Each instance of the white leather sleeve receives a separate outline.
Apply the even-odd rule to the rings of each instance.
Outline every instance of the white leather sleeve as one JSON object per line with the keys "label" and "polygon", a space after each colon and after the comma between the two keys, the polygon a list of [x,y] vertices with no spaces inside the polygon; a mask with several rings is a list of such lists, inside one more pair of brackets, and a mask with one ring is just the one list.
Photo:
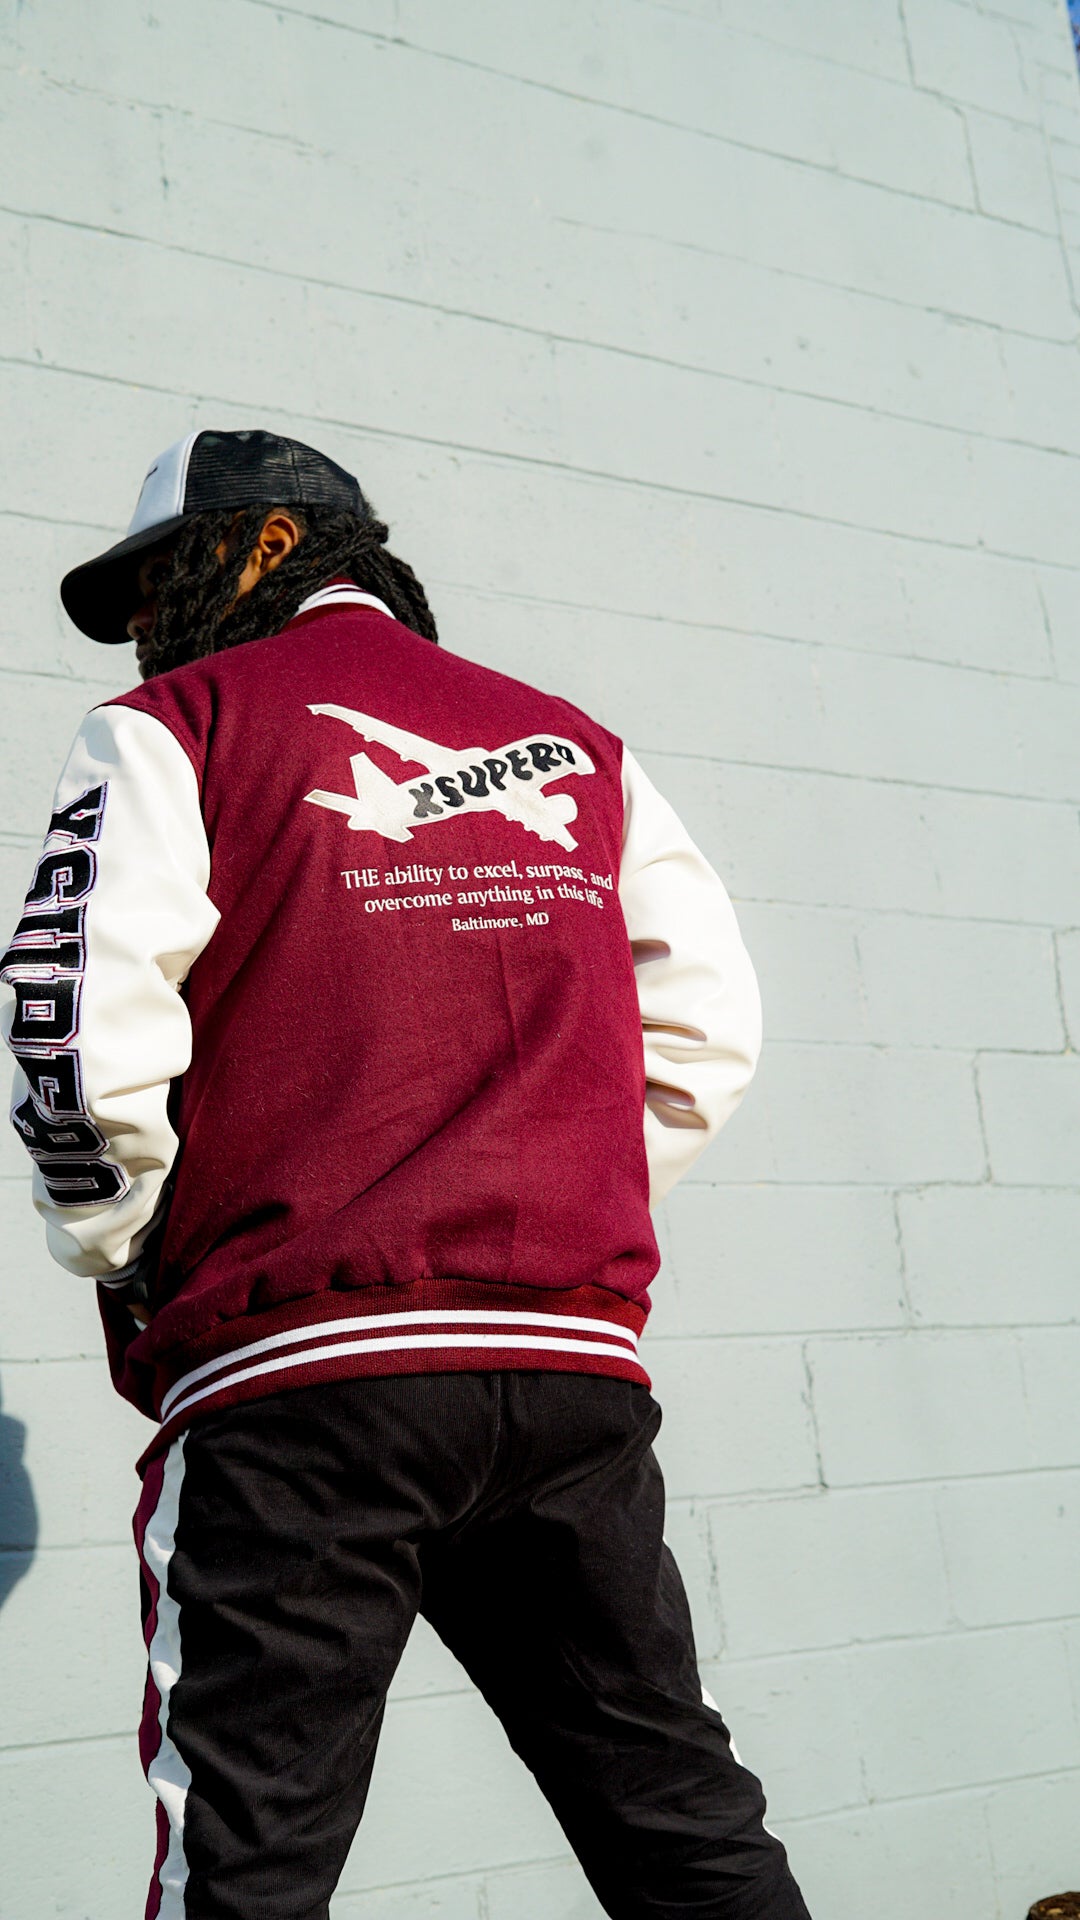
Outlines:
{"label": "white leather sleeve", "polygon": [[154,717],[119,705],[91,711],[81,726],[57,786],[53,817],[22,920],[4,959],[3,977],[15,990],[15,1005],[3,1008],[2,1034],[17,1057],[12,1121],[34,1158],[34,1202],[45,1221],[50,1252],[69,1271],[116,1284],[135,1260],[156,1218],[178,1143],[166,1110],[170,1084],[191,1062],[191,1026],[179,987],[219,921],[208,895],[210,860],[194,768],[173,734]]}
{"label": "white leather sleeve", "polygon": [[655,1206],[698,1157],[738,1105],[754,1073],[762,1044],[762,1010],[757,980],[724,885],[689,836],[669,803],[660,795],[631,754],[623,750],[624,837],[618,889],[634,957],[642,1024],[646,1074],[645,1142],[650,1176],[650,1205]]}

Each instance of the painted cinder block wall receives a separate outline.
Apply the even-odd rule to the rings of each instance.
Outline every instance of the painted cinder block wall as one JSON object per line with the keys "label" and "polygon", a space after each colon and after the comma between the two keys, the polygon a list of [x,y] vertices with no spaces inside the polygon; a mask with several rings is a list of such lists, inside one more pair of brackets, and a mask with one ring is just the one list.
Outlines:
{"label": "painted cinder block wall", "polygon": [[[359,473],[429,588],[449,646],[567,693],[622,733],[685,816],[730,888],[761,978],[767,1044],[746,1104],[662,1213],[664,1264],[647,1351],[661,1403],[671,1537],[691,1592],[702,1663],[821,1920],[895,1920],[1020,1920],[1032,1898],[1080,1882],[1080,1333],[1077,1328],[1080,981],[1080,575],[1080,97],[1062,0],[518,0],[184,0],[13,0],[6,10],[0,158],[6,441],[1,467],[0,852],[4,925],[13,921],[65,747],[86,706],[129,683],[133,663],[80,641],[57,610],[58,574],[124,525],[149,457],[195,424],[271,424],[320,444]],[[142,1911],[152,1813],[132,1746],[143,1675],[129,1519],[144,1425],[109,1392],[89,1290],[49,1266],[7,1129],[3,1141],[0,1913],[7,1920],[87,1920]],[[333,1910],[340,1920],[583,1920],[599,1911],[542,1800],[462,1673],[421,1626],[396,1684],[366,1820]]]}

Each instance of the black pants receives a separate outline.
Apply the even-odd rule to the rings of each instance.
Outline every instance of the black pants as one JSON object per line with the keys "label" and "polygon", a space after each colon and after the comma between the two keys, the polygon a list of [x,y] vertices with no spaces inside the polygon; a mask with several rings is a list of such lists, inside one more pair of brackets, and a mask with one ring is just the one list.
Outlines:
{"label": "black pants", "polygon": [[586,1375],[506,1371],[359,1379],[289,1390],[205,1418],[149,1468],[136,1525],[143,1561],[150,1671],[142,1745],[148,1774],[159,1795],[159,1845],[148,1915],[176,1920],[324,1920],[366,1798],[387,1691],[418,1610],[466,1668],[546,1796],[605,1911],[621,1920],[684,1914],[726,1920],[809,1920],[780,1842],[764,1829],[761,1785],[733,1756],[721,1715],[703,1700],[683,1582],[663,1540],[664,1484],[651,1447],[661,1412],[644,1385]]}

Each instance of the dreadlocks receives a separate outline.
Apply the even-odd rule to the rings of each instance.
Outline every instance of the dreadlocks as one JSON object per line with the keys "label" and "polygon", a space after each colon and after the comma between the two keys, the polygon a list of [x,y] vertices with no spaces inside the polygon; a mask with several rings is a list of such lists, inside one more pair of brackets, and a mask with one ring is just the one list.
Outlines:
{"label": "dreadlocks", "polygon": [[[437,629],[422,586],[410,566],[385,548],[389,527],[374,518],[364,519],[330,508],[287,508],[303,534],[294,549],[233,606],[249,553],[275,503],[269,502],[235,513],[200,513],[184,526],[170,552],[157,591],[157,612],[143,674],[150,678],[183,663],[280,631],[308,595],[339,574],[382,599],[397,620],[437,644]],[[227,550],[223,563],[215,550],[224,542]]]}

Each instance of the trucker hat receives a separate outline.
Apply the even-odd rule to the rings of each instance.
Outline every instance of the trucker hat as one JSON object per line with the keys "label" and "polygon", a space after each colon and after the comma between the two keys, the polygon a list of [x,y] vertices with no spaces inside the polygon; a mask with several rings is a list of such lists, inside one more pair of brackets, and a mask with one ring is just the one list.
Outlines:
{"label": "trucker hat", "polygon": [[260,504],[328,507],[367,520],[373,515],[356,479],[326,456],[302,443],[261,429],[227,432],[200,430],[173,444],[154,461],[145,477],[129,530],[122,541],[67,573],[59,587],[64,607],[77,627],[95,641],[110,644],[128,640],[126,625],[138,601],[137,573],[143,555],[175,534],[192,516],[207,511],[225,511]]}

